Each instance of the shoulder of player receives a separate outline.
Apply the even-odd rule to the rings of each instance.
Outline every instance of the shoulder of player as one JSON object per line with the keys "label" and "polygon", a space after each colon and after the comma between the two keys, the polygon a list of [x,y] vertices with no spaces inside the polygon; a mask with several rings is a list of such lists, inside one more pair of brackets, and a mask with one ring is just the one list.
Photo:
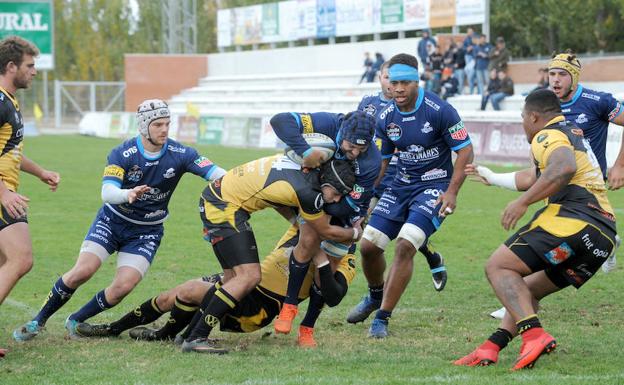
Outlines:
{"label": "shoulder of player", "polygon": [[[559,126],[551,126],[543,129],[536,133],[532,140],[531,145],[533,146],[537,146],[546,148],[551,144],[557,141],[562,141],[572,143],[572,135],[578,135],[582,136],[582,130],[570,124],[567,124]],[[579,132],[572,131],[577,129]]]}
{"label": "shoulder of player", "polygon": [[584,87],[583,87],[581,91],[580,98],[585,101],[590,101],[599,102],[603,100],[613,98],[613,94],[606,92],[598,91]]}
{"label": "shoulder of player", "polygon": [[435,94],[429,91],[425,91],[423,102],[425,109],[436,112],[440,112],[446,110],[449,108],[455,109],[449,103],[443,100]]}
{"label": "shoulder of player", "polygon": [[169,138],[166,144],[165,145],[167,149],[167,152],[175,154],[186,154],[186,153],[194,151],[194,147],[187,146],[173,139]]}

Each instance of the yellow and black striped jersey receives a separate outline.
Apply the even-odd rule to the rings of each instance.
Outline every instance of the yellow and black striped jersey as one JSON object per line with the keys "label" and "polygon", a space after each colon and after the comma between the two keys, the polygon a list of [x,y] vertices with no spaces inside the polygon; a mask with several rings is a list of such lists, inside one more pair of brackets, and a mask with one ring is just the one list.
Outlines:
{"label": "yellow and black striped jersey", "polygon": [[[261,291],[269,295],[273,294],[283,298],[286,296],[288,280],[289,264],[289,258],[291,250],[297,243],[298,237],[298,225],[292,225],[282,237],[275,248],[261,263],[262,278],[258,288]],[[355,254],[348,254],[342,258],[336,271],[343,275],[348,285],[351,284],[355,276]],[[313,280],[315,271],[315,267],[312,262],[298,295],[300,301],[309,297],[309,293]]]}
{"label": "yellow and black striped jersey", "polygon": [[313,170],[308,173],[303,173],[300,166],[282,154],[258,159],[231,169],[219,180],[213,182],[208,186],[219,199],[241,208],[250,213],[258,211],[268,207],[291,207],[298,208],[301,216],[308,221],[320,218],[324,214],[322,210],[323,202],[320,185],[318,181],[318,170]]}
{"label": "yellow and black striped jersey", "polygon": [[568,185],[548,198],[548,204],[561,206],[568,216],[576,217],[586,220],[590,218],[614,228],[615,224],[615,218],[614,211],[607,198],[607,190],[599,164],[588,142],[583,136],[582,130],[565,121],[564,117],[560,116],[550,121],[545,128],[536,134],[531,143],[531,150],[537,170],[538,178],[547,166],[550,156],[556,148],[566,147],[574,151],[577,170]]}
{"label": "yellow and black striped jersey", "polygon": [[19,184],[19,174],[22,160],[23,142],[23,121],[18,102],[16,98],[0,86],[0,148],[2,149],[0,155],[0,178],[9,190],[16,192]]}

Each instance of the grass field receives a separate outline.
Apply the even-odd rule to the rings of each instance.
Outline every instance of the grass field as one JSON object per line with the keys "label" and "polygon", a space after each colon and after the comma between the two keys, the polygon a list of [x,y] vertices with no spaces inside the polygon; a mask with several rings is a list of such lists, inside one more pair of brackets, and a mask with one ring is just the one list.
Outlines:
{"label": "grass field", "polygon": [[[424,258],[417,256],[414,276],[390,322],[391,337],[383,341],[366,339],[369,322],[355,326],[345,323],[346,314],[365,292],[366,284],[363,275],[359,273],[342,304],[336,308],[326,309],[317,323],[316,339],[320,346],[315,350],[301,350],[295,346],[296,335],[277,337],[261,332],[245,335],[214,333],[235,350],[226,356],[182,354],[172,344],[133,342],[125,335],[118,339],[65,341],[64,319],[111,282],[116,260],[112,257],[93,278],[79,289],[70,302],[49,320],[46,331],[30,343],[16,344],[10,337],[11,331],[34,315],[56,279],[73,265],[81,242],[100,204],[100,180],[107,153],[118,141],[75,136],[63,137],[26,138],[25,154],[46,167],[61,172],[62,180],[58,193],[50,193],[43,184],[29,176],[23,176],[20,192],[31,198],[29,220],[34,243],[35,265],[32,271],[20,281],[0,310],[0,346],[10,348],[10,354],[0,362],[0,384],[359,384],[624,384],[624,355],[623,258],[617,270],[607,275],[600,273],[579,291],[567,289],[545,300],[541,317],[542,323],[557,339],[559,346],[555,353],[540,359],[534,370],[509,373],[521,344],[515,340],[502,354],[498,365],[486,368],[462,368],[451,365],[451,361],[469,352],[495,329],[497,324],[487,313],[500,307],[483,275],[483,266],[490,253],[509,235],[499,224],[500,212],[516,193],[467,182],[459,197],[458,208],[433,238],[436,248],[446,257],[450,280],[442,293],[434,292]],[[218,264],[209,245],[201,238],[201,225],[196,206],[204,181],[189,174],[184,177],[171,202],[171,215],[165,226],[165,237],[154,264],[140,286],[118,306],[96,317],[94,321],[112,321],[149,297],[188,279],[219,271]],[[287,226],[277,213],[267,211],[253,214],[252,222],[262,254],[268,252]],[[272,152],[200,146],[202,153],[226,168]],[[623,213],[624,193],[609,193],[618,215]]]}

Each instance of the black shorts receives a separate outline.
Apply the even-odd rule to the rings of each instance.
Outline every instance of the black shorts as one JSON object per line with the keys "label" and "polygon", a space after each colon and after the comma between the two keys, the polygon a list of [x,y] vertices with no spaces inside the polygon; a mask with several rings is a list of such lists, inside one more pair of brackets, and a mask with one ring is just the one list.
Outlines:
{"label": "black shorts", "polygon": [[16,219],[10,216],[8,212],[6,211],[5,207],[0,204],[0,230],[1,230],[13,224],[18,223],[28,223],[27,218],[27,216],[25,215]]}
{"label": "black shorts", "polygon": [[[522,228],[508,239],[505,243],[533,272],[544,271],[550,280],[558,287],[562,288],[572,285],[578,289],[592,277],[612,252],[615,245],[615,232],[606,226],[602,226],[598,223],[590,223],[582,220],[550,216],[542,210],[536,214],[533,221]],[[546,217],[537,218],[545,213]],[[554,229],[560,230],[555,233]]]}
{"label": "black shorts", "polygon": [[199,202],[200,217],[204,225],[204,238],[214,243],[220,240],[244,231],[252,231],[251,226],[248,221],[250,217],[249,213],[238,206],[224,201],[217,196],[209,185],[203,192]]}
{"label": "black shorts", "polygon": [[224,316],[220,323],[220,329],[224,331],[242,333],[247,333],[255,331],[268,326],[279,313],[283,302],[278,296],[260,287],[256,287],[252,292],[241,300],[236,307]]}

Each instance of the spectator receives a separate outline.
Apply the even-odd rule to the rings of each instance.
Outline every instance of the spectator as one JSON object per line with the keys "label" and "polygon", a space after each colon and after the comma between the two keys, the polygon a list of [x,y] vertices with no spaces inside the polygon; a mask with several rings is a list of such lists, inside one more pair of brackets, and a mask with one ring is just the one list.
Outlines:
{"label": "spectator", "polygon": [[491,95],[491,102],[494,110],[499,111],[500,109],[500,102],[507,97],[514,95],[514,85],[512,80],[507,74],[506,70],[502,70],[498,72],[498,79],[500,83],[500,91],[497,93]]}
{"label": "spectator", "polygon": [[360,79],[359,83],[360,85],[365,78],[368,80],[370,72],[372,69],[373,62],[370,56],[370,52],[365,52],[365,56],[364,65],[365,70]]}
{"label": "spectator", "polygon": [[548,69],[546,68],[539,68],[538,71],[538,81],[536,87],[530,91],[522,94],[523,96],[527,96],[530,93],[534,91],[542,89],[546,89],[549,87],[548,74]]}
{"label": "spectator", "polygon": [[368,82],[373,82],[377,73],[378,73],[385,60],[382,54],[378,52],[375,53],[375,58],[376,58],[372,66],[368,80]]}
{"label": "spectator", "polygon": [[496,40],[496,46],[490,51],[489,56],[490,61],[488,66],[488,70],[495,69],[498,71],[506,71],[508,62],[510,57],[509,52],[506,48],[506,45],[503,37],[499,36]]}
{"label": "spectator", "polygon": [[440,96],[445,100],[450,97],[454,96],[458,93],[459,87],[459,83],[457,78],[453,76],[452,77],[453,73],[451,69],[447,67],[443,70],[442,75],[441,93]]}
{"label": "spectator", "polygon": [[468,28],[466,37],[463,42],[462,46],[464,51],[465,63],[464,71],[466,76],[469,89],[469,94],[472,94],[476,85],[475,58],[476,36],[475,36],[473,28]]}
{"label": "spectator", "polygon": [[453,63],[454,61],[453,75],[457,80],[458,85],[458,89],[457,93],[462,95],[464,86],[465,78],[466,55],[463,46],[455,46],[453,54]]}
{"label": "spectator", "polygon": [[476,62],[475,67],[476,71],[477,85],[479,93],[483,95],[485,88],[487,85],[487,74],[489,62],[489,54],[491,50],[491,45],[487,41],[485,35],[480,35],[479,40],[479,44],[475,48],[475,60]]}
{"label": "spectator", "polygon": [[427,64],[429,64],[428,60],[430,55],[434,52],[434,50],[437,46],[436,42],[430,35],[430,30],[423,30],[421,40],[419,41],[417,49],[419,58],[424,69]]}
{"label": "spectator", "polygon": [[451,70],[453,70],[455,66],[455,62],[454,53],[456,49],[457,46],[456,46],[455,42],[451,41],[451,43],[448,49],[443,55],[443,70],[446,68],[451,68]]}
{"label": "spectator", "polygon": [[431,91],[439,95],[440,91],[440,85],[441,77],[443,66],[443,56],[440,51],[440,47],[436,46],[433,53],[429,57],[430,68],[433,76],[432,81],[428,84],[431,84],[429,91]]}
{"label": "spectator", "polygon": [[481,108],[482,111],[486,109],[487,103],[491,96],[496,93],[500,92],[501,86],[499,78],[498,80],[498,75],[496,70],[491,70],[488,84],[487,88],[482,95]]}
{"label": "spectator", "polygon": [[429,67],[425,67],[424,71],[423,72],[420,77],[420,80],[424,82],[424,89],[429,90],[432,88],[431,84],[433,79],[433,75]]}

